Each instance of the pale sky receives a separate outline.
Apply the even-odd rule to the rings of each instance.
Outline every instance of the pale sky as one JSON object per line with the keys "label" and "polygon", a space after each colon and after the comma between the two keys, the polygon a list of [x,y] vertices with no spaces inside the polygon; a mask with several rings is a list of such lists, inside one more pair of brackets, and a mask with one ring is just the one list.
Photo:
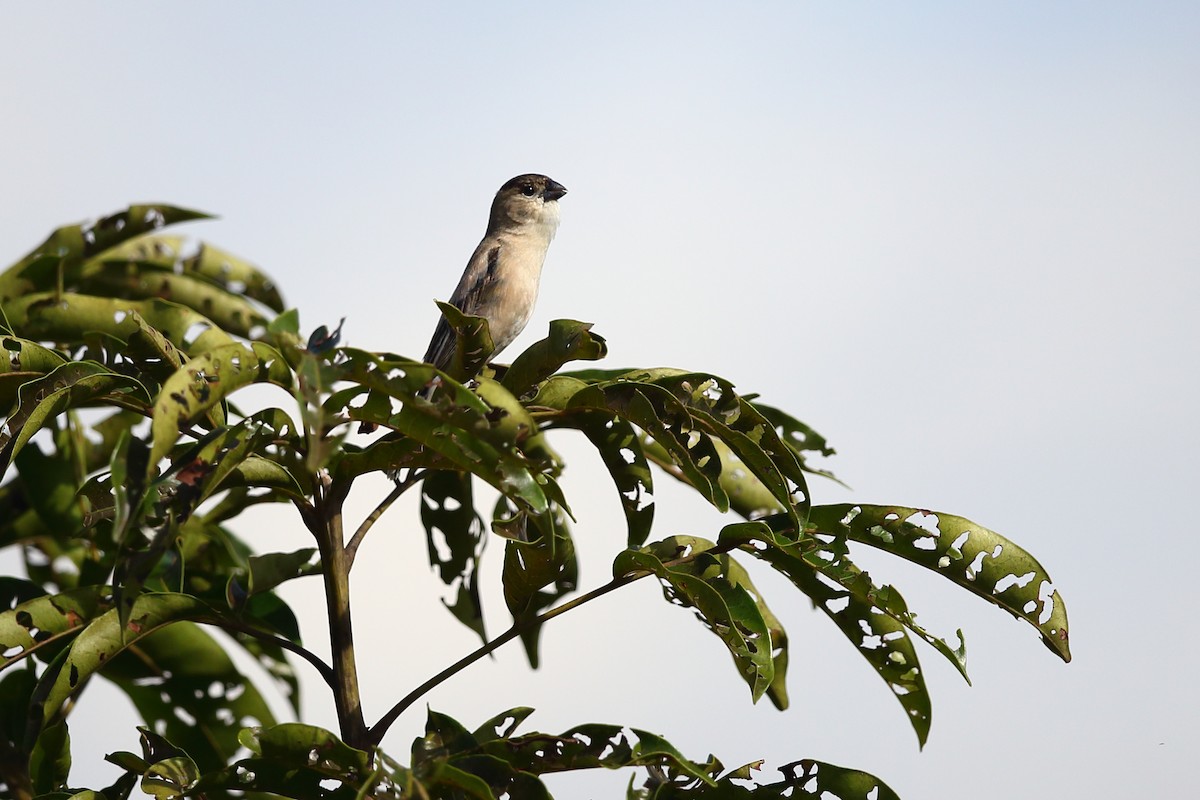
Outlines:
{"label": "pale sky", "polygon": [[[814,481],[814,501],[902,503],[960,514],[1001,532],[1038,556],[1067,600],[1075,661],[1065,666],[1041,646],[1033,629],[927,572],[869,552],[858,559],[879,582],[895,582],[926,626],[946,636],[965,628],[972,688],[929,648],[921,648],[935,714],[924,753],[889,690],[830,623],[780,579],[753,572],[791,636],[791,711],[754,706],[718,640],[646,582],[547,625],[542,669],[532,674],[514,645],[430,693],[428,703],[471,727],[514,705],[537,707],[528,727],[555,733],[582,722],[619,722],[659,732],[696,760],[712,752],[730,766],[765,757],[768,769],[807,756],[875,772],[905,798],[1169,797],[1193,791],[1200,693],[1191,628],[1198,546],[1189,509],[1196,493],[1200,166],[1200,6],[1192,2],[777,3],[433,4],[206,3],[7,3],[0,13],[0,263],[14,262],[56,226],[153,200],[213,211],[221,220],[179,228],[254,261],[276,277],[308,329],[344,316],[350,345],[420,356],[437,317],[432,298],[446,298],[482,232],[494,190],[518,172],[545,172],[569,187],[534,321],[510,353],[539,339],[551,318],[587,319],[610,343],[608,366],[675,366],[715,372],[817,427],[840,452],[830,465],[854,490]],[[353,579],[367,715],[377,717],[411,687],[475,647],[474,638],[440,607],[413,501],[393,509],[368,540]],[[593,455],[564,439],[584,590],[603,583],[624,536],[614,493]],[[94,685],[72,718],[76,783],[100,788],[117,773],[102,754],[137,747],[132,711],[117,691]],[[657,538],[682,533],[711,537],[727,520],[660,477]],[[257,515],[240,532],[260,549],[297,549],[311,544],[299,521],[285,512]],[[318,583],[286,588],[313,649],[328,652]],[[549,779],[561,797],[620,797],[628,772]],[[491,631],[505,628],[496,541],[484,563]],[[331,700],[301,664],[308,722],[335,727]],[[416,706],[393,729],[384,747],[404,759],[425,713]],[[351,507],[364,514],[387,488],[366,484]]]}

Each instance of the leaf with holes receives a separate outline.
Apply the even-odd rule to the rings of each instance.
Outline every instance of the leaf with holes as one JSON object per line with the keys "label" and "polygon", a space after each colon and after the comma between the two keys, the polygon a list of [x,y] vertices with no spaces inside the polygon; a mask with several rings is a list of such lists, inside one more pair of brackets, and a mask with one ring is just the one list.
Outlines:
{"label": "leaf with holes", "polygon": [[720,461],[711,439],[693,426],[693,420],[687,409],[664,388],[632,382],[621,382],[604,385],[589,386],[575,393],[568,402],[568,410],[587,409],[611,412],[641,429],[667,452],[680,477],[695,488],[703,497],[723,512],[729,509],[729,501],[719,484]]}
{"label": "leaf with holes", "polygon": [[152,432],[153,440],[149,469],[155,470],[159,461],[166,456],[178,439],[180,432],[206,414],[212,426],[219,427],[225,422],[221,404],[234,391],[255,381],[270,380],[286,380],[290,386],[291,373],[277,352],[268,346],[256,343],[251,347],[238,343],[219,347],[187,362],[165,382],[154,404]]}
{"label": "leaf with holes", "polygon": [[194,256],[184,260],[182,266],[183,274],[199,277],[233,294],[242,295],[259,302],[276,312],[283,312],[285,305],[275,281],[251,263],[205,242]]}
{"label": "leaf with holes", "polygon": [[561,772],[599,768],[613,769],[642,766],[668,769],[690,780],[713,785],[712,776],[720,771],[720,763],[712,758],[705,764],[688,760],[670,743],[656,734],[619,725],[587,724],[577,726],[557,735],[533,732],[513,737],[512,732],[533,710],[515,709],[488,721],[473,734],[450,716],[429,710],[425,736],[413,743],[413,764],[416,775],[437,774],[438,767],[445,765],[482,778],[495,796],[540,797],[545,790],[540,781],[529,780],[536,776]]}
{"label": "leaf with holes", "polygon": [[730,382],[708,373],[684,373],[658,376],[653,383],[667,390],[691,413],[696,427],[727,447],[772,495],[779,508],[790,516],[797,532],[802,528],[810,503],[804,472],[794,452],[780,440],[773,425],[749,402],[739,396]]}
{"label": "leaf with holes", "polygon": [[128,623],[122,628],[115,608],[92,619],[76,637],[67,651],[60,669],[43,675],[37,692],[40,705],[41,727],[52,725],[60,719],[65,705],[93,675],[126,649],[140,643],[160,629],[184,620],[201,620],[220,624],[222,616],[205,603],[189,595],[170,593],[147,593],[138,597],[131,608]]}
{"label": "leaf with holes", "polygon": [[474,507],[471,474],[454,471],[433,471],[422,480],[420,515],[426,534],[429,561],[451,593],[442,601],[457,619],[486,641],[478,578],[478,567],[486,542],[486,530],[482,519]]}
{"label": "leaf with holes", "polygon": [[[653,573],[662,582],[664,597],[670,602],[695,610],[699,619],[717,635],[732,655],[739,674],[750,688],[753,701],[757,701],[774,683],[773,642],[757,598],[736,580],[745,572],[732,573],[729,555],[703,552],[714,547],[713,543],[696,537],[676,536],[650,545],[640,550],[627,550],[619,554],[613,564],[614,577],[619,577],[640,571]],[[695,558],[678,564],[672,562],[686,556]]]}
{"label": "leaf with holes", "polygon": [[132,271],[123,267],[116,269],[102,265],[106,268],[92,270],[95,274],[88,275],[85,271],[86,282],[80,287],[93,294],[139,300],[158,298],[197,310],[226,332],[246,338],[257,332],[266,330],[269,319],[259,308],[242,296],[230,293],[206,281],[183,275],[152,270]]}
{"label": "leaf with holes", "polygon": [[[192,356],[232,343],[231,336],[198,311],[166,300],[131,300],[84,295],[68,292],[60,294],[47,292],[22,296],[7,303],[4,310],[15,332],[30,338],[49,341],[80,342],[95,333],[105,334],[121,341],[129,342],[142,327],[149,326],[162,333],[175,347]],[[141,317],[141,326],[130,314],[135,312]]]}
{"label": "leaf with holes", "polygon": [[1040,633],[1044,644],[1066,662],[1070,661],[1068,626],[1064,601],[1054,588],[1049,575],[1033,556],[1001,535],[959,516],[905,507],[840,504],[821,507],[811,521],[817,530],[844,536],[909,560],[939,574],[1034,626]]}
{"label": "leaf with holes", "polygon": [[33,251],[0,275],[0,305],[19,295],[54,288],[62,270],[67,273],[65,279],[73,278],[71,266],[140,235],[158,230],[167,225],[193,220],[208,219],[209,214],[161,204],[135,205],[92,223],[84,223],[60,227]]}
{"label": "leaf with holes", "polygon": [[808,537],[797,543],[788,535],[774,532],[768,523],[787,526],[787,520],[780,517],[757,522],[732,524],[723,529],[719,540],[722,545],[736,545],[772,566],[809,597],[829,617],[893,691],[906,713],[922,746],[927,739],[931,717],[931,704],[919,660],[906,630],[911,630],[945,656],[966,679],[965,647],[953,648],[943,640],[928,633],[915,622],[898,591],[891,587],[878,587],[847,558],[843,548]]}
{"label": "leaf with holes", "polygon": [[[548,502],[545,493],[514,438],[514,429],[499,425],[502,417],[476,394],[427,365],[384,357],[347,348],[339,351],[347,360],[341,367],[341,379],[356,382],[377,394],[399,402],[400,408],[393,413],[390,403],[367,403],[360,407],[346,406],[350,418],[384,426],[410,437],[447,459],[451,464],[482,478],[507,496],[521,501],[534,513],[545,512]],[[420,397],[428,387],[440,381],[441,386],[430,401]]]}
{"label": "leaf with holes", "polygon": [[134,649],[127,649],[117,654],[103,668],[102,676],[118,686],[131,700],[144,721],[183,750],[205,770],[220,768],[239,751],[239,732],[247,726],[275,724],[275,719],[260,691],[235,664],[223,646],[202,627],[186,620],[162,628],[140,640]]}
{"label": "leaf with holes", "polygon": [[536,669],[539,663],[540,624],[529,627],[536,616],[578,586],[578,564],[574,546],[562,507],[553,503],[545,514],[536,515],[523,511],[515,512],[501,497],[493,516],[493,530],[508,538],[505,549],[502,579],[506,604],[513,616],[514,624],[522,626],[521,639],[531,666]]}
{"label": "leaf with holes", "polygon": [[132,378],[110,372],[107,368],[94,362],[70,362],[61,365],[47,375],[25,384],[19,390],[17,407],[0,430],[0,474],[4,473],[11,461],[32,436],[68,409],[97,405],[148,406],[149,397],[144,387]]}
{"label": "leaf with holes", "polygon": [[585,434],[596,449],[616,486],[627,526],[627,548],[637,548],[643,545],[650,532],[654,518],[653,477],[642,445],[634,428],[622,418],[597,412],[592,414],[581,414],[572,419],[571,423]]}
{"label": "leaf with holes", "polygon": [[666,781],[648,782],[646,791],[629,793],[631,800],[642,800],[650,797],[651,786],[655,800],[711,800],[716,797],[725,800],[769,800],[786,798],[790,800],[900,800],[894,791],[877,777],[864,772],[810,759],[805,759],[779,767],[784,778],[775,782],[747,784],[753,772],[761,767],[761,763],[750,764],[721,775],[713,788],[694,782],[681,782],[668,773]]}
{"label": "leaf with holes", "polygon": [[317,727],[295,723],[284,723],[268,727],[243,730],[239,735],[241,744],[251,755],[223,768],[204,774],[193,790],[196,795],[223,796],[224,791],[243,792],[266,792],[283,797],[310,798],[314,800],[349,800],[374,795],[373,789],[383,777],[378,770],[372,770],[368,753],[348,746],[332,733]]}
{"label": "leaf with holes", "polygon": [[113,609],[112,591],[106,587],[89,586],[54,595],[45,595],[27,600],[0,614],[0,649],[4,659],[0,669],[5,669],[35,653],[44,649],[54,650],[54,646],[76,636],[89,622]]}
{"label": "leaf with holes", "polygon": [[841,483],[830,471],[811,467],[806,461],[808,454],[816,454],[822,457],[830,457],[836,453],[823,436],[806,424],[777,408],[764,404],[753,402],[755,409],[774,426],[779,438],[796,456],[803,469],[807,472],[819,475]]}

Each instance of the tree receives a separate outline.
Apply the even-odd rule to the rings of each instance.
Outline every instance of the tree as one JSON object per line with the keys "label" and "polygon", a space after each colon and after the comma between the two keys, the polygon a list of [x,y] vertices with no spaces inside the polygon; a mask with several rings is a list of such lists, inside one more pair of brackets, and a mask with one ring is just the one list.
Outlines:
{"label": "tree", "polygon": [[[807,760],[784,766],[780,779],[759,780],[756,763],[729,770],[717,760],[690,761],[658,735],[617,725],[585,724],[560,734],[516,733],[531,709],[507,710],[472,729],[433,711],[406,764],[377,748],[392,721],[430,688],[517,637],[535,668],[542,624],[643,577],[657,578],[668,601],[691,608],[728,649],[751,694],[786,709],[787,636],[741,562],[756,558],[782,574],[839,628],[896,695],[922,744],[929,729],[930,700],[913,639],[923,640],[966,676],[964,650],[924,631],[894,587],[877,585],[851,561],[851,545],[877,548],[925,567],[1035,626],[1052,652],[1069,661],[1065,607],[1038,561],[1006,538],[960,517],[910,508],[813,504],[809,495],[810,455],[833,453],[815,430],[713,375],[667,369],[562,370],[569,362],[603,359],[606,344],[587,324],[562,319],[508,367],[487,364],[493,349],[485,321],[441,307],[460,338],[448,372],[396,355],[338,346],[339,332],[321,328],[306,339],[271,279],[241,259],[204,244],[186,256],[182,239],[159,229],[205,215],[175,207],[142,205],[88,224],[63,227],[0,276],[4,358],[0,360],[0,545],[20,548],[27,576],[0,578],[3,674],[0,678],[0,781],[10,797],[124,798],[138,785],[153,796],[420,797],[549,797],[539,775],[588,768],[644,767],[630,797],[895,797],[884,783],[862,772]],[[359,697],[348,585],[357,549],[377,519],[406,491],[419,491],[431,565],[450,590],[450,613],[482,639],[480,649],[401,697],[381,720],[364,720]],[[549,442],[560,428],[582,431],[609,471],[627,524],[627,547],[614,556],[612,580],[577,596],[571,508],[558,482],[563,466]],[[67,726],[74,700],[98,676],[126,692],[144,721],[141,753],[110,753],[125,775],[102,792],[66,788],[71,755]],[[708,539],[678,536],[651,542],[654,481],[666,474],[736,519]],[[229,526],[245,509],[260,503],[289,503],[315,544],[292,552],[255,553]],[[274,591],[286,580],[323,576],[333,657],[328,665],[301,645],[295,617]],[[327,683],[338,710],[339,732],[275,720],[262,692],[280,691],[298,712],[295,658]],[[503,589],[513,624],[493,639],[484,630],[477,569],[483,545],[492,538],[504,542]],[[372,471],[392,475],[395,487],[353,531],[342,507],[357,478]],[[258,687],[241,673],[208,628],[222,628],[273,677],[274,687]],[[295,407],[243,411],[233,400],[239,388],[269,383],[287,390]],[[500,496],[486,525],[472,492],[482,482]]]}

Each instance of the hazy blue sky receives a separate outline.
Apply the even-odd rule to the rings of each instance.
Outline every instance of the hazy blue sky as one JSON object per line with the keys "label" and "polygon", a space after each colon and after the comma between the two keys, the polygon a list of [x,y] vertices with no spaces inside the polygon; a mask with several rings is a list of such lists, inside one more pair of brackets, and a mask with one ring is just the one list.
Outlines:
{"label": "hazy blue sky", "polygon": [[[170,201],[221,215],[189,231],[255,261],[277,277],[308,328],[346,316],[350,344],[420,356],[437,317],[431,298],[447,296],[482,231],[492,193],[512,174],[543,171],[569,186],[534,320],[514,350],[539,338],[552,318],[589,319],[609,341],[611,366],[678,366],[715,371],[815,425],[840,451],[831,465],[854,489],[815,483],[816,501],[897,502],[963,514],[1003,533],[1036,553],[1068,600],[1075,662],[1060,664],[1025,626],[930,574],[884,558],[861,558],[878,580],[897,583],[927,626],[943,634],[966,628],[972,689],[930,650],[922,653],[934,703],[934,729],[923,753],[888,689],[827,621],[769,575],[758,582],[792,634],[791,711],[752,706],[718,641],[646,584],[593,604],[544,631],[544,669],[531,674],[514,648],[432,692],[428,703],[473,725],[514,704],[538,707],[529,725],[554,732],[584,721],[618,721],[661,732],[696,759],[712,751],[729,764],[813,757],[874,771],[906,798],[1168,797],[1193,790],[1200,697],[1192,623],[1198,555],[1195,526],[1200,277],[1200,6],[1193,2],[811,3],[397,4],[183,3],[6,3],[0,14],[0,262],[13,262],[54,227],[144,201]],[[439,605],[411,502],[373,532],[354,575],[367,713],[377,717],[404,691],[475,645]],[[603,582],[623,534],[612,489],[586,451],[565,441],[585,589]],[[99,784],[114,773],[102,754],[137,747],[129,710],[119,694],[96,686],[74,715],[78,783]],[[658,533],[712,535],[724,521],[660,479]],[[243,531],[258,546],[297,549],[308,542],[292,517],[263,515]],[[313,648],[326,649],[317,584],[289,588]],[[619,796],[627,774],[556,779],[563,797]],[[502,628],[497,545],[485,563],[493,630]],[[304,705],[313,722],[334,726],[331,702],[313,680]],[[385,743],[401,756],[424,720],[414,708]],[[385,488],[373,484],[357,500],[362,514]]]}

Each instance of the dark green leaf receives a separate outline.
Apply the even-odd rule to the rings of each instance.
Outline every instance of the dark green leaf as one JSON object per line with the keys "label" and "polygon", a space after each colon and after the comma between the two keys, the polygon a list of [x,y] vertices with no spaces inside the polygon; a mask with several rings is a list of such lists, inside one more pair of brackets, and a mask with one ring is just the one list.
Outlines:
{"label": "dark green leaf", "polygon": [[522,627],[521,638],[531,665],[535,670],[539,663],[538,647],[541,625],[533,622],[539,613],[576,588],[578,581],[578,565],[574,547],[562,508],[554,503],[545,514],[536,515],[523,511],[514,511],[501,497],[493,517],[493,530],[507,537],[502,578],[506,603],[513,616],[514,624]]}
{"label": "dark green leaf", "polygon": [[748,683],[755,703],[775,682],[774,644],[757,596],[753,594],[744,570],[732,566],[732,559],[726,554],[712,554],[704,552],[714,547],[712,542],[694,537],[676,536],[638,550],[627,550],[619,554],[613,564],[614,577],[619,577],[642,571],[650,572],[662,582],[664,596],[669,602],[696,610],[698,618],[721,639],[733,657],[738,673]]}
{"label": "dark green leaf", "polygon": [[1000,607],[1037,628],[1045,645],[1065,661],[1070,662],[1068,627],[1065,605],[1046,571],[1033,556],[1001,535],[959,516],[905,507],[841,504],[821,507],[811,521],[817,531],[848,537],[904,558],[944,576],[958,585]]}
{"label": "dark green leaf", "polygon": [[486,641],[478,581],[478,567],[487,539],[483,521],[474,506],[471,475],[456,471],[434,471],[427,474],[422,482],[420,514],[426,533],[429,561],[451,593],[443,601],[457,619]]}

